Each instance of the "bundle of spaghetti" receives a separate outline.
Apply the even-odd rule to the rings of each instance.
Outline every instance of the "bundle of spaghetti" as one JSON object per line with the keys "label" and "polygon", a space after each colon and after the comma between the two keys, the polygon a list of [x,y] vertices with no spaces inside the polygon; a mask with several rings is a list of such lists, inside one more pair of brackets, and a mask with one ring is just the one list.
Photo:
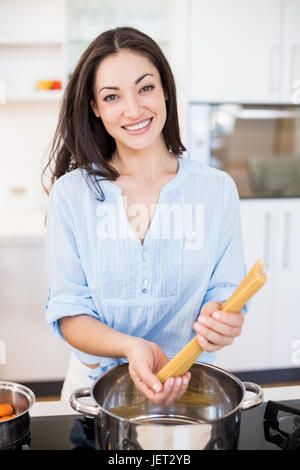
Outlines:
{"label": "bundle of spaghetti", "polygon": [[[260,258],[253,266],[244,279],[229,298],[227,301],[222,304],[221,310],[236,313],[240,311],[244,306],[266,282],[266,275],[263,271],[263,267]],[[163,383],[170,377],[182,376],[187,372],[201,353],[202,349],[198,341],[197,336],[195,336],[182,350],[159,371],[157,375],[158,379]]]}

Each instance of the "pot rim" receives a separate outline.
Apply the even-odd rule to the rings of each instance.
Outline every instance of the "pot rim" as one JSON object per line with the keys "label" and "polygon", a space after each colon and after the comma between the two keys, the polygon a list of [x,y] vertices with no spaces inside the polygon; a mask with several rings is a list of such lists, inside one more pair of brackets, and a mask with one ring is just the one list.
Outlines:
{"label": "pot rim", "polygon": [[[25,397],[28,400],[29,404],[26,410],[19,414],[15,417],[10,420],[6,421],[2,422],[4,423],[8,423],[9,422],[17,419],[29,412],[29,411],[33,405],[35,403],[36,399],[35,395],[32,390],[25,386],[21,384],[15,382],[5,381],[0,380],[0,389],[3,389],[15,391],[19,393]],[[2,424],[1,421],[0,424]]]}
{"label": "pot rim", "polygon": [[[235,381],[242,391],[242,397],[240,401],[236,407],[232,410],[225,414],[220,418],[218,418],[207,420],[207,423],[213,423],[221,420],[226,418],[232,414],[236,413],[240,408],[242,411],[242,405],[245,395],[246,389],[244,383],[237,377],[233,374],[217,366],[199,361],[195,361],[194,364],[203,365],[211,369],[216,369],[229,377]],[[99,381],[115,369],[120,368],[128,367],[128,362],[120,364],[112,368],[107,371],[96,380],[91,389],[90,394],[97,406],[101,411],[118,420],[122,422],[138,425],[142,425],[144,423],[135,422],[133,419],[121,417],[109,411],[99,404],[94,395],[94,390]],[[195,425],[203,423],[196,423],[195,421]]]}

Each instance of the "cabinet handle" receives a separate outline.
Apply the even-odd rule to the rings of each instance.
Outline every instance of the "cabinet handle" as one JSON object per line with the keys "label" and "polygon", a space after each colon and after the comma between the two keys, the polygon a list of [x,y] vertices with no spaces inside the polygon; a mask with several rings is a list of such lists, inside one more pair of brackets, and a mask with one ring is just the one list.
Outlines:
{"label": "cabinet handle", "polygon": [[269,249],[270,241],[271,218],[271,214],[267,212],[266,214],[265,212],[265,229],[264,248],[264,264],[266,269],[269,269],[270,265]]}
{"label": "cabinet handle", "polygon": [[276,71],[276,57],[278,49],[278,45],[274,45],[270,50],[269,55],[269,89],[270,93],[272,93],[276,92],[275,77],[277,76]]}
{"label": "cabinet handle", "polygon": [[286,212],[284,216],[284,227],[283,246],[283,251],[282,268],[284,269],[288,269],[289,263],[289,243],[290,223],[290,213]]}

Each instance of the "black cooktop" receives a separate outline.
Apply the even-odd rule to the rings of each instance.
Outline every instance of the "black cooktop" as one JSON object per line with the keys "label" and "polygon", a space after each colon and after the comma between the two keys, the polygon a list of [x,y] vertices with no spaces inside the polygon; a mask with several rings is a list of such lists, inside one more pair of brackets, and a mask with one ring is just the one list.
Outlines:
{"label": "black cooktop", "polygon": [[[298,450],[300,449],[300,399],[277,402],[270,402],[264,403],[250,410],[242,411],[239,443],[238,450],[271,450],[290,449],[292,445]],[[95,450],[95,446],[93,430],[93,418],[87,418],[80,414],[76,415],[43,417],[32,417],[30,425],[30,436],[27,441],[23,446],[23,449],[40,450]],[[270,439],[276,442],[269,442]],[[289,409],[293,407],[293,412]]]}

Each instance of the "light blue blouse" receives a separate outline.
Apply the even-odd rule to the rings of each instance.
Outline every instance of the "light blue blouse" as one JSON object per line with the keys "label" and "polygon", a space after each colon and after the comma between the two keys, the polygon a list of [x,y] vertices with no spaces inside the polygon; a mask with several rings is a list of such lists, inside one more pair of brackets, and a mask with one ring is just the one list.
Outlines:
{"label": "light blue blouse", "polygon": [[[156,342],[171,359],[196,335],[192,327],[204,303],[213,300],[224,302],[232,293],[246,274],[241,233],[239,198],[235,183],[227,173],[178,156],[179,167],[176,176],[161,188],[158,204],[145,239],[142,245],[127,218],[120,187],[111,181],[102,180],[100,184],[105,197],[105,202],[97,200],[94,192],[86,181],[87,173],[83,170],[77,169],[62,176],[54,184],[50,194],[47,221],[46,254],[48,285],[49,289],[46,304],[46,318],[54,333],[63,338],[58,321],[61,317],[88,314],[121,332]],[[99,367],[91,370],[91,377],[95,379],[108,369],[128,360],[93,356],[72,348],[80,361],[91,364],[100,363]],[[216,354],[203,352],[197,360],[213,364]]]}

